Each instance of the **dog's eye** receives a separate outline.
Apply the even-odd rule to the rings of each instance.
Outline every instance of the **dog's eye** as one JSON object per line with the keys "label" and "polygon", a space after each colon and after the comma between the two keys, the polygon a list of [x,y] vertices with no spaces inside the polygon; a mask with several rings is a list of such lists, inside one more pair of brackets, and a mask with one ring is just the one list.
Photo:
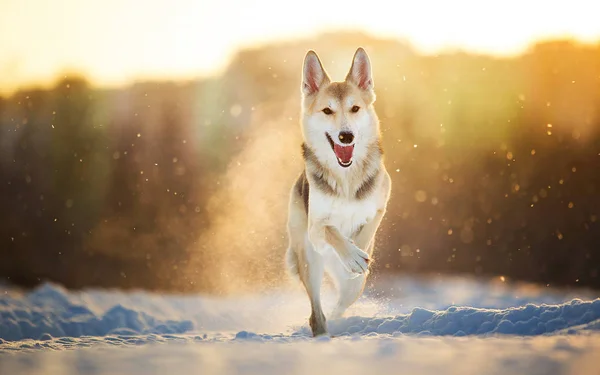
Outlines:
{"label": "dog's eye", "polygon": [[354,105],[351,109],[351,112],[355,113],[359,111],[360,107],[355,105],[355,107]]}
{"label": "dog's eye", "polygon": [[327,115],[330,115],[334,112],[329,108],[325,108],[321,111]]}

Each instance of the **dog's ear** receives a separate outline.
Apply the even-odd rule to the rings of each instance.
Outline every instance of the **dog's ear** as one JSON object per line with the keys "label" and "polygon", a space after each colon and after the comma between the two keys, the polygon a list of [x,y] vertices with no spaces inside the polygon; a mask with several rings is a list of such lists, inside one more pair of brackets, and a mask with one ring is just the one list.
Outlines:
{"label": "dog's ear", "polygon": [[352,65],[346,77],[346,81],[350,81],[363,90],[372,90],[374,86],[371,69],[371,66],[369,58],[365,50],[360,46],[355,53],[353,59]]}
{"label": "dog's ear", "polygon": [[311,50],[307,52],[304,61],[303,70],[302,91],[304,95],[308,96],[318,92],[322,85],[331,82],[321,63],[317,55],[314,51]]}

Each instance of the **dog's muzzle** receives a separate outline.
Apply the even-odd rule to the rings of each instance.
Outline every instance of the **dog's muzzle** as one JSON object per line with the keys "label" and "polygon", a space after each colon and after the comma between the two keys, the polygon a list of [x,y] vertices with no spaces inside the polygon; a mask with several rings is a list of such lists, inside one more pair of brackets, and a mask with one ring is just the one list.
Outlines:
{"label": "dog's muzzle", "polygon": [[339,141],[345,145],[340,145],[333,141],[330,135],[326,132],[326,136],[335,155],[339,165],[345,168],[349,167],[352,163],[352,159],[354,147],[354,145],[349,145],[353,142],[354,138],[353,133],[346,131],[341,131],[338,136]]}

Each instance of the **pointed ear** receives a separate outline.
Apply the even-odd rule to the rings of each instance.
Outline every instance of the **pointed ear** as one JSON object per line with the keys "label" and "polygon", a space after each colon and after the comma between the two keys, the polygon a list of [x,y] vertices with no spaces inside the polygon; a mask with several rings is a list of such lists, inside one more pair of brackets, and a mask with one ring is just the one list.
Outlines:
{"label": "pointed ear", "polygon": [[314,51],[310,50],[306,55],[304,61],[303,70],[302,93],[307,96],[318,92],[322,85],[331,82],[321,63],[317,55]]}
{"label": "pointed ear", "polygon": [[354,55],[352,65],[346,77],[346,81],[352,82],[362,90],[372,90],[374,87],[371,70],[371,66],[369,58],[365,50],[361,47],[357,49]]}

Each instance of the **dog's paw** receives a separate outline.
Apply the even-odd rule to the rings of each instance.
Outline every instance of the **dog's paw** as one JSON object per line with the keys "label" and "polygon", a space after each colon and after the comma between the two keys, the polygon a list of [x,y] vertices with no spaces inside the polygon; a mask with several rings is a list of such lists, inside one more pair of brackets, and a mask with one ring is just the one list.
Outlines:
{"label": "dog's paw", "polygon": [[369,255],[358,247],[352,243],[350,243],[348,249],[348,254],[342,260],[344,267],[350,272],[356,274],[363,274],[367,272],[370,260]]}

